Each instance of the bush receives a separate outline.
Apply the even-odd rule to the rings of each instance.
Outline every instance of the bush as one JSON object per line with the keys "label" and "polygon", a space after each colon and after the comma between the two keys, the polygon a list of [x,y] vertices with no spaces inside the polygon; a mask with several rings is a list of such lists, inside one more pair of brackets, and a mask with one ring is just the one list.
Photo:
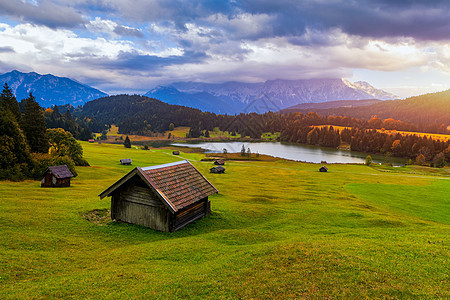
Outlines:
{"label": "bush", "polygon": [[21,164],[17,164],[13,166],[4,169],[0,169],[0,179],[4,180],[17,181],[22,181],[26,179],[29,174],[28,167],[29,169],[28,164],[23,163]]}
{"label": "bush", "polygon": [[47,168],[51,166],[66,165],[76,178],[77,174],[74,161],[68,156],[53,156],[49,154],[33,153],[32,155],[33,165],[32,174],[31,174],[34,179],[40,179]]}
{"label": "bush", "polygon": [[372,163],[372,159],[370,155],[368,155],[365,160],[365,165],[370,166]]}

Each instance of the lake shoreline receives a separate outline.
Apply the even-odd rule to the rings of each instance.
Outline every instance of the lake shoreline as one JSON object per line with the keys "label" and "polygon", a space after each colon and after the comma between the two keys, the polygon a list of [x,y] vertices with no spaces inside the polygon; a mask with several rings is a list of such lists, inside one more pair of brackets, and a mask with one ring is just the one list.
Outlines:
{"label": "lake shoreline", "polygon": [[399,158],[387,157],[377,154],[370,154],[348,150],[293,143],[287,143],[275,141],[268,142],[262,141],[249,141],[245,142],[232,140],[234,141],[221,142],[205,141],[181,143],[179,141],[169,144],[174,147],[183,147],[194,148],[203,150],[206,154],[211,153],[220,154],[225,149],[227,153],[236,153],[240,154],[242,150],[242,145],[247,153],[250,148],[251,155],[265,155],[280,159],[307,163],[322,164],[364,164],[367,155],[371,155],[374,163],[387,164],[392,164],[397,166],[401,166],[405,164],[405,159]]}

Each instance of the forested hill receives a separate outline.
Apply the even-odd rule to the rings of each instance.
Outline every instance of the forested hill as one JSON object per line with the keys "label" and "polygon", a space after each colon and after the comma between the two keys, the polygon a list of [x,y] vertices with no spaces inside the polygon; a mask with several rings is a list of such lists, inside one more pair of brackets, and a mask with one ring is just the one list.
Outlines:
{"label": "forested hill", "polygon": [[[439,124],[450,125],[450,90],[441,92],[412,97],[402,100],[383,101],[372,105],[359,107],[345,107],[325,109],[317,109],[295,110],[299,112],[305,112],[314,111],[324,116],[331,115],[347,116],[365,120],[369,119],[375,115],[382,119],[390,118],[416,124]],[[291,109],[286,109],[290,112],[294,111]]]}
{"label": "forested hill", "polygon": [[115,124],[119,126],[121,132],[142,134],[146,134],[152,131],[157,132],[168,130],[170,123],[174,123],[177,126],[196,126],[200,123],[204,124],[208,124],[216,119],[215,114],[201,111],[197,109],[176,105],[171,105],[155,99],[144,96],[136,95],[117,95],[97,99],[89,102],[84,105],[82,111],[76,114],[94,119],[103,124]]}

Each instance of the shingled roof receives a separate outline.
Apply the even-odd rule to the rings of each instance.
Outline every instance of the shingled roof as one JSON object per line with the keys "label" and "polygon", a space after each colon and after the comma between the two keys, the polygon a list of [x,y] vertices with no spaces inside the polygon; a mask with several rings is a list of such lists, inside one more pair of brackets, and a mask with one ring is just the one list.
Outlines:
{"label": "shingled roof", "polygon": [[142,168],[137,167],[100,194],[100,198],[109,196],[120,186],[136,175],[140,177],[150,187],[174,213],[187,206],[213,194],[219,191],[187,160],[178,162]]}
{"label": "shingled roof", "polygon": [[59,166],[53,166],[49,167],[44,174],[48,172],[47,171],[50,171],[56,178],[60,179],[65,178],[69,178],[73,177],[73,175],[67,166],[68,165],[61,165]]}

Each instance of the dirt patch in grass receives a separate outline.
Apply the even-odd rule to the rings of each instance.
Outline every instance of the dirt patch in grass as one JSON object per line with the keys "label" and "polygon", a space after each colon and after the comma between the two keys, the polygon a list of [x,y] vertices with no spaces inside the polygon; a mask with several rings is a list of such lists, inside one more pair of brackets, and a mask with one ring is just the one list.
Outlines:
{"label": "dirt patch in grass", "polygon": [[98,225],[103,226],[111,222],[111,210],[109,209],[94,209],[94,210],[83,213],[82,212],[82,217],[91,222]]}

